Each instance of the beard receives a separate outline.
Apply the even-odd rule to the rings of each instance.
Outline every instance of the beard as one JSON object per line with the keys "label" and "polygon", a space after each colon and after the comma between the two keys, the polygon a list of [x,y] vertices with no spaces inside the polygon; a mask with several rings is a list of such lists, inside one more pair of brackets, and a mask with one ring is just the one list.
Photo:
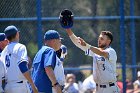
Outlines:
{"label": "beard", "polygon": [[108,46],[105,44],[101,44],[103,45],[98,45],[99,48],[106,48]]}

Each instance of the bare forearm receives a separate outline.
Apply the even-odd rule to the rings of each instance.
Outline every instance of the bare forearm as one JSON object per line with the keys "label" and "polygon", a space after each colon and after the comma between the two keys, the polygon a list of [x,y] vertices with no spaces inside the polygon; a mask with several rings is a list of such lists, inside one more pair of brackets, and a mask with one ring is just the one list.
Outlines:
{"label": "bare forearm", "polygon": [[52,67],[46,67],[45,69],[46,73],[51,81],[52,83],[53,88],[55,89],[56,93],[62,93],[61,87],[57,81],[53,70]]}
{"label": "bare forearm", "polygon": [[52,68],[50,67],[46,67],[45,69],[46,73],[51,81],[52,83],[53,86],[57,81]]}
{"label": "bare forearm", "polygon": [[70,36],[73,34],[74,34],[71,29],[66,29],[67,34]]}
{"label": "bare forearm", "polygon": [[34,86],[34,84],[30,75],[29,71],[27,71],[24,73],[23,74],[28,81],[31,85],[33,84]]}
{"label": "bare forearm", "polygon": [[27,71],[24,73],[23,74],[28,81],[31,85],[33,92],[34,93],[38,93],[38,90],[33,82],[32,77],[31,79],[29,71]]}
{"label": "bare forearm", "polygon": [[108,56],[108,54],[102,50],[96,47],[92,46],[91,45],[90,50],[96,54],[101,55],[99,56],[103,56],[107,58]]}
{"label": "bare forearm", "polygon": [[79,48],[84,51],[88,50],[87,49],[86,47],[81,45],[80,42],[79,37],[78,37],[73,33],[71,29],[66,29],[68,35],[73,43]]}

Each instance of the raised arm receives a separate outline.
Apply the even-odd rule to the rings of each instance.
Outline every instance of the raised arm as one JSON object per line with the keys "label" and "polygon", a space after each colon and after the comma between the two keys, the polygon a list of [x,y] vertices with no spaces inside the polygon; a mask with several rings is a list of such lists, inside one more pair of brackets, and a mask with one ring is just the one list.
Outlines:
{"label": "raised arm", "polygon": [[108,52],[105,51],[101,49],[94,46],[92,46],[84,41],[82,38],[79,38],[81,46],[85,46],[88,50],[89,49],[96,54],[100,55],[101,56],[105,56],[103,57],[108,58]]}
{"label": "raised arm", "polygon": [[89,48],[85,46],[82,46],[80,43],[80,39],[79,41],[80,37],[78,37],[73,33],[71,29],[66,29],[66,31],[72,42],[79,48],[84,51],[85,51]]}
{"label": "raised arm", "polygon": [[85,47],[80,45],[79,42],[78,38],[79,39],[72,31],[71,28],[73,25],[73,19],[74,15],[73,15],[72,11],[71,11],[67,9],[63,10],[60,12],[59,18],[60,22],[60,23],[62,27],[62,28],[66,29],[66,31],[72,42],[78,47],[84,51],[87,49]]}

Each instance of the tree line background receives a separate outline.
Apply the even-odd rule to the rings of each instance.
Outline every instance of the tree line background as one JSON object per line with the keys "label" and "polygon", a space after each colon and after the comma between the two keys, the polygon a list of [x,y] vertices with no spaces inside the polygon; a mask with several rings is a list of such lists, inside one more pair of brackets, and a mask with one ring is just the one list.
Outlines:
{"label": "tree line background", "polygon": [[[32,61],[34,57],[38,50],[37,31],[37,21],[35,20],[29,21],[31,20],[24,20],[20,21],[15,18],[24,18],[37,17],[37,7],[36,0],[0,0],[0,19],[5,18],[14,18],[16,19],[14,20],[10,20],[4,21],[0,20],[0,32],[3,32],[5,28],[9,25],[15,25],[20,31],[21,36],[20,37],[20,42],[26,45],[27,46],[28,54],[31,57]],[[65,8],[69,9],[73,11],[75,17],[84,17],[91,16],[89,17],[104,16],[119,16],[120,14],[120,4],[119,0],[41,0],[41,11],[42,17],[58,17],[61,10],[65,9]],[[107,20],[101,19],[97,19],[99,20],[74,20],[74,25],[72,29],[76,35],[81,37],[86,41],[92,45],[97,46],[97,42],[98,36],[102,30],[108,30],[112,32],[114,36],[114,40],[112,44],[112,47],[116,50],[118,57],[117,63],[121,63],[120,55],[121,51],[120,40],[120,21],[119,19]],[[44,33],[48,30],[53,29],[58,31],[64,39],[62,43],[67,46],[68,50],[68,54],[65,60],[64,65],[66,67],[78,67],[84,65],[92,65],[92,58],[84,55],[84,52],[76,47],[71,41],[67,35],[64,29],[60,27],[59,20],[50,20],[48,21],[42,20],[42,40]],[[127,64],[131,64],[132,56],[131,42],[130,23],[130,19],[126,19],[128,20],[125,20],[125,35],[126,43],[125,41],[126,57],[126,62]],[[138,66],[140,62],[139,56],[140,54],[140,40],[139,42],[140,36],[140,19],[135,19],[135,34],[136,40],[135,38],[136,44],[136,60]],[[140,0],[134,0],[134,15],[139,17],[140,13]],[[125,0],[125,16],[130,16],[130,2],[129,0]]]}

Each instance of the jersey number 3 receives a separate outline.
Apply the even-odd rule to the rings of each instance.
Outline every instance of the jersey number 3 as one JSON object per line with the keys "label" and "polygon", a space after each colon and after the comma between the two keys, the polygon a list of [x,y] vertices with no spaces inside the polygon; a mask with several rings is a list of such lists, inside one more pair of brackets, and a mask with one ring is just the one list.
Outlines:
{"label": "jersey number 3", "polygon": [[7,55],[6,55],[5,59],[6,67],[10,67],[10,60],[11,54]]}

